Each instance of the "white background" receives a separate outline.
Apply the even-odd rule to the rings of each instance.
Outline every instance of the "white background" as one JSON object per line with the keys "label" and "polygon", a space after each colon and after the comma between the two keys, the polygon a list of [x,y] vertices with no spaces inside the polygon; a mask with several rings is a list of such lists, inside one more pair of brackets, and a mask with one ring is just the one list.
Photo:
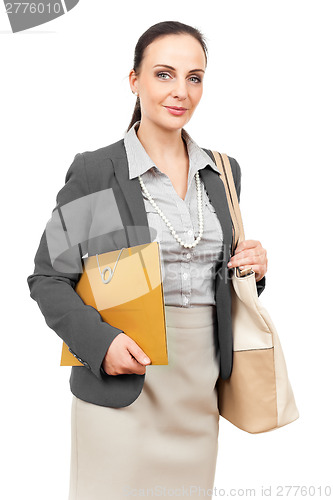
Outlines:
{"label": "white background", "polygon": [[[332,179],[332,10],[330,1],[206,1],[129,1],[119,2],[83,0],[73,10],[53,22],[13,35],[3,8],[0,16],[1,84],[1,213],[2,217],[1,274],[2,313],[1,404],[2,453],[7,462],[1,483],[5,499],[67,500],[69,475],[71,394],[69,388],[70,368],[59,366],[62,341],[46,324],[37,304],[30,298],[26,278],[34,271],[33,261],[41,235],[55,205],[56,194],[64,184],[65,175],[76,153],[103,147],[122,138],[130,121],[135,100],[128,83],[136,41],[148,27],[160,21],[175,20],[198,27],[207,36],[209,56],[202,101],[186,129],[200,146],[218,150],[236,158],[242,169],[241,205],[246,239],[259,239],[268,252],[267,286],[260,299],[269,312],[279,333],[300,415],[299,419],[286,427],[260,435],[250,435],[220,418],[219,452],[215,484],[216,488],[255,488],[257,497],[261,497],[261,487],[272,487],[272,497],[277,485],[332,486],[332,365],[331,217]],[[293,491],[288,495],[298,498],[302,495]]]}

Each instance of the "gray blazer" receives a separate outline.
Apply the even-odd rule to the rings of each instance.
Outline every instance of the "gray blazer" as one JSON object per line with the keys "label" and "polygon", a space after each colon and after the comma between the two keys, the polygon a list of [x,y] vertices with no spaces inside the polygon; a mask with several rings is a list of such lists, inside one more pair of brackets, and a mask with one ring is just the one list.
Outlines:
{"label": "gray blazer", "polygon": [[[101,369],[104,357],[112,341],[122,330],[114,327],[103,321],[98,311],[90,306],[86,306],[74,289],[80,277],[79,266],[71,268],[79,272],[60,272],[52,265],[44,229],[34,261],[35,265],[34,273],[28,276],[27,280],[31,296],[38,304],[47,324],[69,347],[71,351],[84,365],[71,367],[70,391],[79,398],[97,405],[118,408],[128,406],[138,398],[144,383],[145,375],[134,374],[108,375]],[[98,232],[94,226],[96,218],[91,213],[86,226],[86,233],[77,244],[71,246],[67,251],[67,257],[77,264],[85,254],[91,255],[151,242],[151,237],[143,198],[138,178],[129,179],[128,164],[123,138],[117,142],[96,150],[77,154],[66,175],[65,184],[57,195],[57,206],[53,211],[79,198],[112,188],[120,215],[123,228],[119,230],[119,221],[114,229],[102,235],[95,236]],[[215,270],[215,294],[217,318],[217,329],[220,352],[220,376],[224,379],[229,378],[232,368],[233,352],[231,314],[231,271],[226,267],[230,257],[230,247],[232,240],[232,224],[223,182],[216,171],[207,165],[200,173],[209,197],[222,226],[224,239],[221,255]],[[240,196],[241,172],[238,162],[229,156],[238,196]],[[265,277],[256,283],[258,296],[265,288]],[[203,148],[206,153],[214,160],[212,153],[208,150]],[[62,219],[63,231],[68,231]]]}

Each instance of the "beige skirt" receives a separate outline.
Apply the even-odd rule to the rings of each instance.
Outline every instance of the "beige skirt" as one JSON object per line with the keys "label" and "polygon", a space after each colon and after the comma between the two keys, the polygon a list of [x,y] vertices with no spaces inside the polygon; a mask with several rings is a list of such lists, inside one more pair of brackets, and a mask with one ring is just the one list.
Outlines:
{"label": "beige skirt", "polygon": [[69,500],[118,500],[134,497],[167,497],[212,498],[218,447],[219,413],[217,403],[217,390],[215,385],[219,375],[219,354],[217,341],[216,310],[214,305],[189,308],[166,306],[166,327],[169,365],[147,366],[144,384],[141,394],[131,405],[121,408],[109,408],[85,402],[74,395],[72,399],[70,485]]}

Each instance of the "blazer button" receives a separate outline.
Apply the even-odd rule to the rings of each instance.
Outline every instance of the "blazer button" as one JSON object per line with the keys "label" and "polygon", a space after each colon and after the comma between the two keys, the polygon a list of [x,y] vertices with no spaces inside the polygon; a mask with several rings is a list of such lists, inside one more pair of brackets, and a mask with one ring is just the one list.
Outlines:
{"label": "blazer button", "polygon": [[79,357],[76,355],[72,349],[68,347],[68,349],[73,355],[76,359],[86,367],[90,369],[90,365],[85,361],[84,361]]}

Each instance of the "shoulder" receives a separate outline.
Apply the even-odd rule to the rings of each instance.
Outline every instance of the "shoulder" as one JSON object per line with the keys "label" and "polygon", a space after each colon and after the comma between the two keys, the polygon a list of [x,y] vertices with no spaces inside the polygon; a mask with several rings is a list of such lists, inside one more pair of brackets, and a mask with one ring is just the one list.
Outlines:
{"label": "shoulder", "polygon": [[239,164],[237,160],[234,158],[230,156],[228,156],[232,171],[235,182],[235,183],[239,183],[241,178],[241,169]]}
{"label": "shoulder", "polygon": [[79,153],[83,156],[85,163],[87,167],[104,161],[110,159],[116,158],[123,157],[126,153],[124,145],[124,139],[117,140],[118,141],[106,146],[93,150],[89,150]]}
{"label": "shoulder", "polygon": [[126,155],[123,138],[120,140],[107,146],[99,148],[93,151],[86,151],[77,153],[71,163],[65,175],[65,183],[57,195],[57,204],[62,205],[66,204],[75,200],[112,187],[114,178],[114,163],[119,159],[123,160]]}
{"label": "shoulder", "polygon": [[[239,183],[240,182],[241,174],[241,169],[239,164],[237,160],[233,157],[229,155],[227,155],[230,163],[231,168],[235,183]],[[214,162],[215,164],[214,154],[213,156],[212,150],[211,150],[204,148],[200,148],[207,153]]]}
{"label": "shoulder", "polygon": [[126,159],[126,152],[123,139],[118,140],[118,141],[106,146],[104,146],[94,150],[87,150],[76,154],[70,170],[75,172],[77,176],[81,176],[85,177],[90,192],[94,192],[109,186],[112,181],[114,170],[114,162]]}

